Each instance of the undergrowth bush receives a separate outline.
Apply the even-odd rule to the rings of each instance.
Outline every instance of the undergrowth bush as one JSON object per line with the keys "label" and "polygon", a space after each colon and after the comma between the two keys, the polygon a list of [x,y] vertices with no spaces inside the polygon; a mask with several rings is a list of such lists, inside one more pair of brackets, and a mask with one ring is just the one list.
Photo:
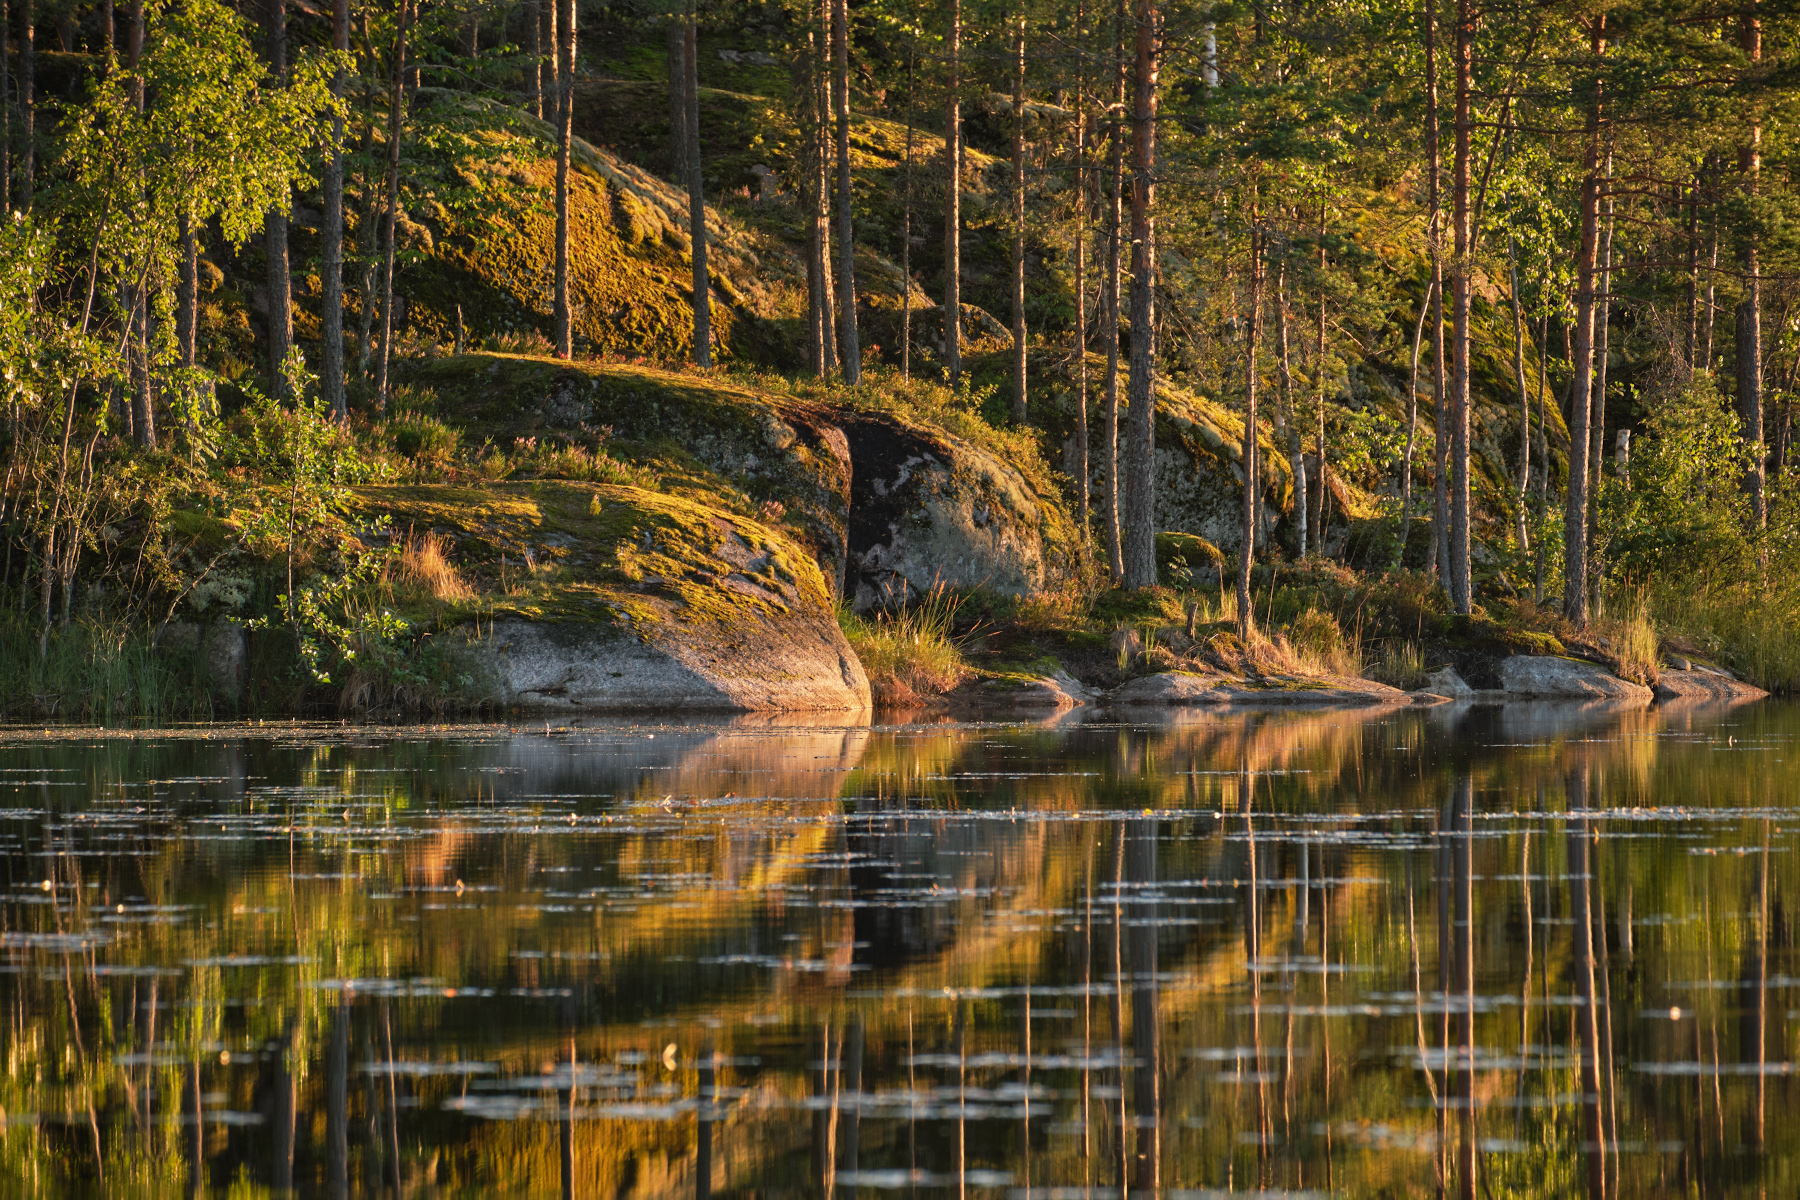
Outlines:
{"label": "undergrowth bush", "polygon": [[839,608],[839,624],[861,661],[878,704],[902,705],[952,690],[970,673],[953,630],[961,599],[939,585],[905,609],[858,615],[846,607]]}

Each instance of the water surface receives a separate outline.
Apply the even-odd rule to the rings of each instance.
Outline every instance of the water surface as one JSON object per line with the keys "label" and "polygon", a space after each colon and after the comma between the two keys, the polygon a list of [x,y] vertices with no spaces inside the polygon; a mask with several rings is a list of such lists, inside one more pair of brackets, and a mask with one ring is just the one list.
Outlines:
{"label": "water surface", "polygon": [[1796,1159],[1793,926],[1800,709],[1766,702],[1736,709],[1615,711],[1523,705],[1341,714],[1192,715],[1159,725],[813,727],[764,722],[677,726],[245,727],[138,732],[0,730],[0,981],[7,1069],[0,1081],[0,1189],[10,1195],[403,1195],[1087,1197],[1105,1195],[1588,1196],[1793,1194]]}

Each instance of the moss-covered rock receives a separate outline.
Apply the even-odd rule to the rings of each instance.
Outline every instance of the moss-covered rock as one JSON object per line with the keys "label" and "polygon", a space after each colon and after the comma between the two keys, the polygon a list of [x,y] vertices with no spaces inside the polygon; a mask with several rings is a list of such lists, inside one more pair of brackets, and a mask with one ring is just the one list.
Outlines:
{"label": "moss-covered rock", "polygon": [[1040,496],[1017,470],[991,453],[956,436],[889,415],[844,412],[839,416],[849,445],[852,468],[849,550],[850,569],[844,589],[858,610],[905,603],[938,586],[956,589],[982,589],[1018,597],[1042,591],[1046,580],[1044,508],[1057,502]]}
{"label": "moss-covered rock", "polygon": [[454,544],[454,561],[474,588],[474,595],[439,607],[430,615],[459,645],[476,686],[504,705],[605,711],[674,709],[740,711],[864,710],[869,705],[869,683],[836,623],[831,594],[810,553],[786,533],[738,513],[688,498],[631,486],[543,480],[468,487],[437,485],[362,488],[356,495],[365,516],[388,518],[394,526],[442,534]]}

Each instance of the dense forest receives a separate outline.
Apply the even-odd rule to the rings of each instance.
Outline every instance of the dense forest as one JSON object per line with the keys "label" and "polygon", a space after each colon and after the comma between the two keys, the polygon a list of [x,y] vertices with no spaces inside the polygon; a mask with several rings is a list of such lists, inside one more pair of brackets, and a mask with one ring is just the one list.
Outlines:
{"label": "dense forest", "polygon": [[[11,714],[213,711],[226,704],[192,666],[218,654],[217,623],[247,631],[252,707],[466,705],[479,687],[449,646],[501,618],[566,619],[580,602],[646,628],[635,594],[699,584],[782,613],[820,597],[866,656],[945,642],[944,688],[970,669],[971,638],[1022,661],[1060,628],[1065,661],[1118,625],[1175,619],[1236,664],[1303,658],[1405,684],[1468,637],[1586,646],[1625,674],[1679,651],[1785,690],[1800,679],[1800,493],[1792,464],[1800,334],[1794,125],[1800,17],[1760,0],[1587,0],[1554,4],[1366,0],[1248,5],[1190,0],[599,4],[568,0],[150,1],[4,0],[0,346],[5,392],[0,637]],[[860,463],[903,434],[977,454],[1033,549],[948,577],[874,567],[858,546]],[[849,445],[838,509],[723,432],[758,420],[792,465]],[[750,548],[739,574],[696,569],[676,543],[708,522]],[[604,543],[613,575],[576,578],[583,550]],[[531,506],[530,536],[507,542],[508,504]]]}

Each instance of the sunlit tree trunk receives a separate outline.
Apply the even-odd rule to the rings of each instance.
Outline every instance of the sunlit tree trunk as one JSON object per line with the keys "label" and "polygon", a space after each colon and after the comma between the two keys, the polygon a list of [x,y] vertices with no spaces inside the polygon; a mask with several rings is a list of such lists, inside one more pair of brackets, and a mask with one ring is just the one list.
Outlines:
{"label": "sunlit tree trunk", "polygon": [[1609,364],[1610,296],[1612,285],[1614,202],[1611,192],[1612,152],[1609,146],[1606,153],[1602,184],[1604,196],[1597,261],[1598,281],[1594,321],[1593,386],[1590,401],[1587,521],[1588,525],[1590,612],[1600,616],[1601,592],[1605,565],[1598,558],[1599,491],[1602,475],[1605,447],[1605,421]]}
{"label": "sunlit tree trunk", "polygon": [[1293,385],[1289,339],[1289,300],[1285,272],[1286,261],[1283,257],[1277,266],[1275,313],[1280,393],[1275,421],[1278,437],[1286,446],[1295,484],[1296,547],[1298,556],[1304,558],[1308,553],[1308,506],[1304,448],[1293,400]]}
{"label": "sunlit tree trunk", "polygon": [[[1075,296],[1074,371],[1076,394],[1076,467],[1078,513],[1083,547],[1087,547],[1092,534],[1091,494],[1092,490],[1087,356],[1088,344],[1086,257],[1090,211],[1089,200],[1087,82],[1084,70],[1076,82],[1074,126],[1075,135],[1073,217],[1073,288]],[[1086,13],[1085,0],[1077,0],[1074,37],[1078,47],[1084,47]]]}
{"label": "sunlit tree trunk", "polygon": [[1531,459],[1531,434],[1530,401],[1523,360],[1524,328],[1518,276],[1515,238],[1508,237],[1509,292],[1514,331],[1514,359],[1515,379],[1520,401],[1520,436],[1518,477],[1516,489],[1516,535],[1521,553],[1529,549],[1529,537],[1526,511]]}
{"label": "sunlit tree trunk", "polygon": [[909,46],[907,65],[907,85],[905,107],[905,166],[903,174],[901,263],[902,286],[901,310],[901,373],[903,379],[910,380],[910,355],[912,336],[912,282],[910,254],[914,191],[914,153],[915,133],[913,106],[915,100],[914,79],[916,63],[916,49]]}
{"label": "sunlit tree trunk", "polygon": [[573,327],[570,294],[570,236],[569,179],[572,144],[572,118],[576,45],[576,0],[552,0],[561,5],[557,30],[558,90],[556,121],[557,147],[555,186],[555,354],[562,359],[571,359]]}
{"label": "sunlit tree trunk", "polygon": [[1431,284],[1428,292],[1433,359],[1434,427],[1433,468],[1434,503],[1432,532],[1435,564],[1440,584],[1449,590],[1451,577],[1449,541],[1448,431],[1443,345],[1442,294],[1442,212],[1440,190],[1438,99],[1436,63],[1436,8],[1434,0],[1425,0],[1423,26],[1425,81],[1425,149],[1428,197],[1427,248],[1430,258]]}
{"label": "sunlit tree trunk", "polygon": [[[1251,574],[1254,563],[1259,499],[1259,470],[1257,437],[1259,376],[1257,358],[1261,333],[1264,231],[1259,227],[1256,205],[1252,199],[1250,208],[1251,214],[1249,278],[1245,372],[1245,421],[1241,449],[1243,476],[1241,535],[1242,539],[1237,584],[1237,607],[1236,622],[1238,635],[1246,644],[1256,631],[1251,594]],[[1134,343],[1137,332],[1134,321]]]}
{"label": "sunlit tree trunk", "polygon": [[1124,457],[1127,476],[1121,550],[1127,588],[1144,588],[1156,585],[1154,460],[1155,280],[1156,123],[1161,26],[1156,0],[1136,0],[1134,86],[1132,109],[1131,264],[1131,322],[1128,418]]}
{"label": "sunlit tree trunk", "polygon": [[[154,264],[144,262],[132,264],[134,282],[130,289],[130,372],[133,395],[133,431],[140,446],[153,448],[157,440],[155,401],[150,371],[150,312],[149,297]],[[143,0],[133,0],[131,8],[131,26],[128,35],[128,66],[134,73],[139,69],[146,35]],[[132,99],[135,106],[141,114],[146,103],[142,79],[134,82]],[[25,49],[30,50],[34,43],[28,38]],[[27,5],[27,18],[31,20],[31,8]],[[27,123],[29,135],[30,117],[28,110]],[[31,149],[27,147],[28,167]]]}
{"label": "sunlit tree trunk", "polygon": [[850,151],[849,42],[847,0],[830,0],[832,59],[832,104],[835,121],[837,161],[838,271],[838,327],[839,355],[844,381],[853,386],[860,383],[861,350],[857,322],[854,257],[852,167]]}
{"label": "sunlit tree trunk", "polygon": [[1419,372],[1425,326],[1434,299],[1435,281],[1428,281],[1426,295],[1421,303],[1412,346],[1407,395],[1407,437],[1402,463],[1401,504],[1402,516],[1401,526],[1392,564],[1396,568],[1402,566],[1413,517],[1413,468],[1417,440]]}
{"label": "sunlit tree trunk", "polygon": [[1025,110],[1024,103],[1025,61],[1025,16],[1020,12],[1014,19],[1013,26],[1011,207],[1012,229],[1011,264],[1013,421],[1022,425],[1027,419],[1028,396],[1025,297]]}
{"label": "sunlit tree trunk", "polygon": [[1563,605],[1566,618],[1584,626],[1588,619],[1586,510],[1588,501],[1588,465],[1596,299],[1603,102],[1598,70],[1606,50],[1605,19],[1603,15],[1593,18],[1590,31],[1590,47],[1596,74],[1588,103],[1580,205],[1580,245],[1577,261],[1577,280],[1571,368],[1569,477],[1565,508],[1565,571]]}
{"label": "sunlit tree trunk", "polygon": [[944,227],[943,334],[946,379],[950,387],[957,388],[961,382],[960,257],[962,134],[960,115],[962,0],[949,0],[946,46],[949,73],[947,90],[945,132],[946,181]]}

